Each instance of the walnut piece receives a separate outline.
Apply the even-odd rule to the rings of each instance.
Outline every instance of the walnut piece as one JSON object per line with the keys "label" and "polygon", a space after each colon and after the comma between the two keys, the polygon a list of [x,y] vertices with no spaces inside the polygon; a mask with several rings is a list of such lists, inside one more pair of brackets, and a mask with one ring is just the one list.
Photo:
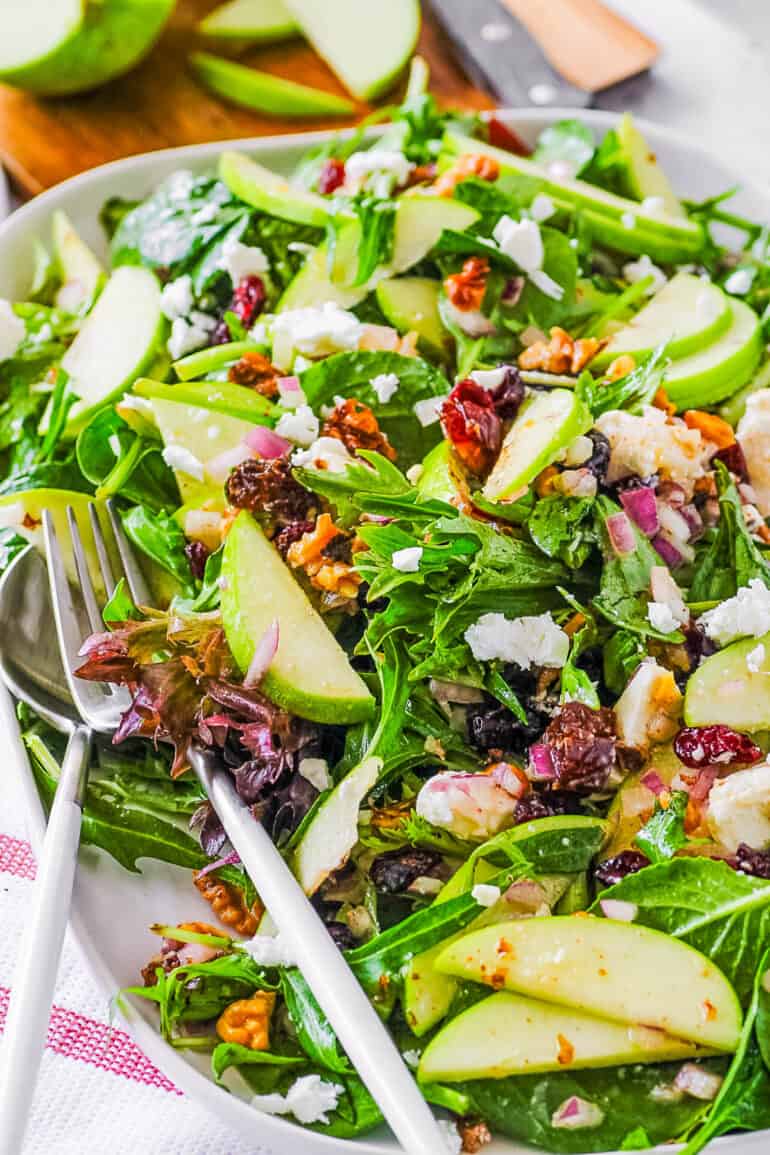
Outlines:
{"label": "walnut piece", "polygon": [[464,312],[478,311],[483,304],[490,268],[488,261],[484,257],[472,256],[464,261],[461,271],[450,275],[444,280],[444,288],[448,299],[455,308]]}
{"label": "walnut piece", "polygon": [[269,1049],[269,1036],[270,1022],[276,999],[276,992],[256,991],[250,998],[238,1000],[227,1006],[215,1025],[217,1033],[224,1042],[235,1043],[256,1051],[264,1051]]}
{"label": "walnut piece", "polygon": [[212,874],[201,875],[194,872],[193,878],[194,884],[203,897],[210,905],[214,913],[222,923],[244,936],[253,937],[256,933],[264,908],[258,899],[249,909],[246,903],[244,893],[236,886],[218,879]]}
{"label": "walnut piece", "polygon": [[578,375],[603,347],[606,341],[595,338],[583,338],[575,339],[562,328],[555,326],[550,331],[550,341],[537,341],[522,352],[518,359],[519,368],[526,370],[546,372],[556,374]]}
{"label": "walnut piece", "polygon": [[433,187],[433,191],[440,196],[452,196],[457,185],[463,181],[473,177],[492,182],[498,179],[500,172],[500,165],[494,157],[478,154],[464,154],[448,169],[438,178]]}
{"label": "walnut piece", "polygon": [[355,398],[351,397],[338,404],[325,422],[322,431],[322,436],[330,436],[342,442],[351,455],[360,449],[378,452],[391,461],[395,460],[396,452],[379,426],[378,419],[369,407]]}

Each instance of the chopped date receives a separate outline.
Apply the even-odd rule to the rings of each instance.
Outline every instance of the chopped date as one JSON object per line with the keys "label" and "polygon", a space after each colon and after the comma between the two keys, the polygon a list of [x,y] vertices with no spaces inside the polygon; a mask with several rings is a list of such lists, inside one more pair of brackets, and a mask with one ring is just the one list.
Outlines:
{"label": "chopped date", "polygon": [[353,557],[352,550],[352,543],[353,539],[349,536],[342,533],[339,533],[324,545],[321,550],[321,555],[330,561],[341,562],[350,565]]}
{"label": "chopped date", "polygon": [[650,864],[650,860],[641,851],[631,850],[626,850],[600,863],[595,870],[595,878],[603,886],[611,886],[621,881],[629,875],[637,872]]}
{"label": "chopped date", "polygon": [[765,880],[770,880],[770,850],[760,850],[749,847],[746,843],[740,843],[735,854],[735,865],[737,869],[749,875]]}
{"label": "chopped date", "polygon": [[374,859],[370,869],[370,875],[376,888],[386,893],[400,893],[406,890],[417,878],[430,873],[441,861],[440,855],[432,851],[411,847],[406,847],[387,852]]}
{"label": "chopped date", "polygon": [[273,543],[280,554],[285,559],[288,553],[290,546],[301,539],[307,533],[311,533],[314,528],[314,522],[310,521],[298,521],[286,525],[275,537]]}
{"label": "chopped date", "polygon": [[326,923],[328,932],[337,947],[342,951],[352,949],[357,945],[357,941],[350,928],[343,923],[339,922]]}
{"label": "chopped date", "polygon": [[594,710],[580,702],[565,703],[546,729],[543,740],[550,750],[558,782],[561,787],[581,793],[590,793],[605,788],[616,761],[617,738],[613,711],[605,707]]}
{"label": "chopped date", "polygon": [[763,759],[762,750],[747,736],[737,732],[725,725],[713,725],[704,727],[687,727],[680,730],[674,741],[674,753],[688,768],[698,768],[711,765],[729,765],[735,763],[751,764]]}
{"label": "chopped date", "polygon": [[593,444],[593,450],[590,457],[583,464],[599,481],[603,481],[606,477],[610,459],[611,449],[608,438],[598,430],[591,430],[587,435]]}
{"label": "chopped date", "polygon": [[749,482],[750,478],[744,453],[740,443],[736,440],[731,444],[718,450],[713,456],[712,460],[720,460],[741,482]]}
{"label": "chopped date", "polygon": [[550,720],[550,715],[527,703],[523,706],[528,719],[525,725],[505,706],[491,699],[468,709],[466,720],[469,742],[478,749],[486,752],[498,750],[523,757],[531,744],[539,739]]}
{"label": "chopped date", "polygon": [[502,444],[502,419],[495,407],[494,399],[489,391],[468,378],[457,383],[443,403],[441,417],[444,429],[456,452],[468,469],[478,475],[485,473],[493,465]]}
{"label": "chopped date", "polygon": [[248,459],[234,468],[225,485],[227,500],[234,507],[264,514],[278,524],[285,525],[309,520],[316,507],[316,498],[295,480],[291,472],[291,464],[287,458],[261,460]]}
{"label": "chopped date", "polygon": [[206,563],[210,555],[210,551],[201,541],[189,541],[186,545],[184,551],[190,566],[191,573],[196,580],[203,580]]}

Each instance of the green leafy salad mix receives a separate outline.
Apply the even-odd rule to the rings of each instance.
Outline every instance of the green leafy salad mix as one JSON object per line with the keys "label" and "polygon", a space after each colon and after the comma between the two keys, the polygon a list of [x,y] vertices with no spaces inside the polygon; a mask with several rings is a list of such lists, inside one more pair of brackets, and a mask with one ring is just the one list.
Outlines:
{"label": "green leafy salad mix", "polygon": [[[113,741],[97,743],[82,836],[133,872],[149,857],[192,871],[189,910],[168,910],[157,949],[128,995],[157,1003],[159,1029],[171,1046],[210,1053],[213,1079],[265,1110],[331,1136],[354,1138],[380,1125],[380,1113],[302,977],[187,763],[191,747],[204,747],[278,845],[447,1127],[449,1150],[477,1151],[496,1134],[561,1153],[633,1150],[680,1140],[690,1155],[724,1132],[770,1128],[770,394],[767,228],[732,213],[724,198],[682,203],[629,115],[599,141],[576,119],[550,125],[530,151],[505,125],[439,111],[419,69],[383,131],[327,140],[284,179],[243,153],[223,152],[216,171],[175,172],[140,203],[112,198],[100,214],[110,250],[104,265],[61,212],[53,220],[53,250],[38,242],[26,302],[0,301],[0,556],[3,568],[41,535],[41,518],[111,501],[149,579],[154,605],[135,605],[122,584],[108,594],[104,631],[85,641],[80,677],[128,686],[132,702]],[[60,739],[24,710],[23,735],[42,799],[50,806],[59,773]]]}

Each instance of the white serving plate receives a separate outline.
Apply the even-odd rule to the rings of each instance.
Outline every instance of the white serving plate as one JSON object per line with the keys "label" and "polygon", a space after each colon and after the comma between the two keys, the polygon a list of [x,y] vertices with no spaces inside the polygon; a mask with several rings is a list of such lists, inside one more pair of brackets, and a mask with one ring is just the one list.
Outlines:
{"label": "white serving plate", "polygon": [[[104,853],[87,846],[80,851],[80,864],[73,901],[71,929],[107,998],[126,986],[138,984],[140,969],[157,948],[158,939],[147,930],[150,925],[210,917],[210,909],[192,887],[189,871],[144,859],[142,874],[130,874]],[[253,153],[267,166],[287,173],[306,149],[330,134],[316,133],[205,144],[149,153],[105,165],[60,184],[16,211],[0,228],[0,296],[24,300],[30,281],[32,242],[36,237],[48,242],[52,211],[63,208],[94,250],[106,256],[106,243],[98,222],[98,212],[108,196],[143,197],[170,173],[182,167],[198,171],[211,168],[223,147],[236,147]],[[392,1155],[398,1148],[386,1127],[358,1141],[344,1141],[314,1134],[286,1120],[257,1113],[249,1105],[245,1085],[233,1082],[230,1096],[209,1079],[207,1058],[171,1048],[158,1035],[153,1005],[143,1000],[133,1000],[124,1015],[129,1030],[150,1059],[178,1086],[216,1114],[236,1133],[254,1144],[255,1155],[321,1155],[350,1150],[351,1155]],[[701,147],[667,129],[640,122],[679,195],[696,201],[722,192],[737,183],[733,173]],[[44,833],[44,816],[19,737],[9,697],[0,686],[0,749],[9,749],[12,772],[26,804],[31,841],[37,849]],[[525,110],[506,110],[496,115],[530,144],[549,122],[575,114],[573,110]],[[736,210],[761,219],[770,219],[770,195],[746,185],[732,203]],[[717,1147],[727,1155],[768,1150],[770,1131],[720,1139]],[[613,113],[583,112],[579,115],[600,135],[618,120]],[[533,1149],[511,1141],[498,1140],[484,1150],[490,1155],[520,1155]]]}

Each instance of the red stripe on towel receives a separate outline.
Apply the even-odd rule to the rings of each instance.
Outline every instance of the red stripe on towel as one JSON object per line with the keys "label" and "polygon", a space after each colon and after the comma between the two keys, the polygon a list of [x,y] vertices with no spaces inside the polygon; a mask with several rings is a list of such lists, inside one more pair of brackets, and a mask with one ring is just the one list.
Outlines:
{"label": "red stripe on towel", "polygon": [[5,873],[32,880],[36,877],[36,862],[29,843],[5,834],[0,834],[0,873]]}

